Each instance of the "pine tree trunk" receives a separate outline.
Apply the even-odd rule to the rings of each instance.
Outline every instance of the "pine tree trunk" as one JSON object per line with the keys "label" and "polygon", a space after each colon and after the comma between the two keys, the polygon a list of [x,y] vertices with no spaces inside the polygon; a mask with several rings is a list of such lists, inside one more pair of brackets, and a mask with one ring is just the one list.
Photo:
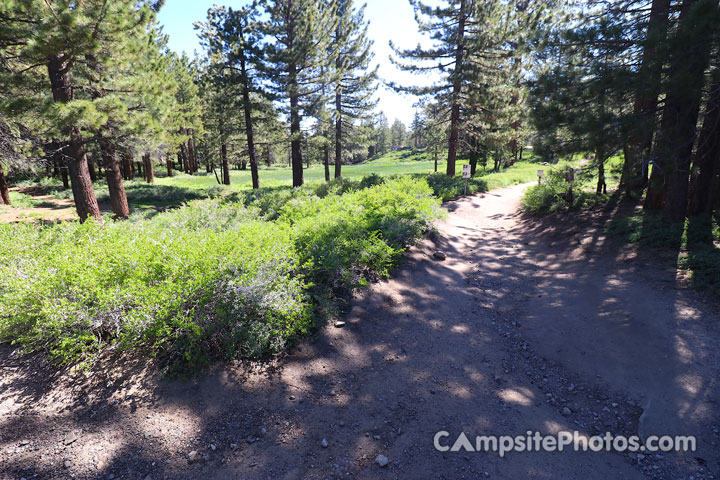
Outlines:
{"label": "pine tree trunk", "polygon": [[[259,189],[259,180],[258,161],[254,135],[253,125],[251,113],[250,90],[250,81],[247,73],[245,53],[244,49],[241,49],[240,57],[241,75],[241,80],[243,88],[243,104],[245,124],[246,136],[248,147],[248,151],[250,162],[252,185],[253,189]],[[241,40],[243,40],[241,31]]]}
{"label": "pine tree trunk", "polygon": [[166,157],[166,164],[168,178],[173,176],[173,170],[172,172],[173,167],[173,163],[171,159],[171,155],[168,153]]}
{"label": "pine tree trunk", "polygon": [[[297,66],[294,62],[288,63],[288,90],[290,93],[290,131],[291,137],[290,164],[292,169],[293,183],[293,187],[302,186],[304,182],[303,175],[303,164],[301,138],[301,119],[298,89],[299,91]],[[294,36],[292,29],[289,32],[290,36]],[[295,42],[292,38],[290,41]]]}
{"label": "pine tree trunk", "polygon": [[143,160],[144,171],[145,175],[144,174],[145,180],[149,183],[154,183],[154,172],[153,168],[151,155],[148,153],[144,155]]}
{"label": "pine tree trunk", "polygon": [[221,145],[221,155],[223,184],[230,185],[231,183],[230,179],[229,164],[227,156],[227,147],[225,141]]}
{"label": "pine tree trunk", "polygon": [[187,147],[185,143],[182,143],[180,146],[181,156],[183,168],[183,171],[187,174],[192,174],[191,171],[189,163],[187,151]]}
{"label": "pine tree trunk", "polygon": [[660,169],[653,168],[646,200],[646,209],[653,210],[659,207],[658,197],[664,198],[663,216],[666,221],[677,223],[684,221],[687,210],[690,165],[700,106],[705,70],[709,62],[710,44],[707,39],[712,37],[712,23],[702,16],[695,14],[694,7],[699,4],[699,0],[683,0],[676,42],[683,49],[676,48],[671,56],[669,84],[665,101],[665,105],[654,157],[659,159]]}
{"label": "pine tree trunk", "polygon": [[461,0],[460,4],[459,15],[458,35],[456,47],[455,68],[453,75],[452,104],[451,107],[450,132],[447,165],[447,176],[454,176],[456,171],[456,160],[459,144],[460,103],[460,97],[462,86],[462,72],[464,59],[465,39],[465,22],[466,0]]}
{"label": "pine tree trunk", "polygon": [[337,91],[335,101],[337,119],[335,123],[335,162],[334,177],[337,178],[341,177],[342,155],[342,95],[340,91]]}
{"label": "pine tree trunk", "polygon": [[125,219],[129,216],[129,207],[126,192],[124,187],[118,154],[115,145],[108,139],[101,139],[99,144],[105,167],[105,175],[107,182],[112,207],[116,218]]}
{"label": "pine tree trunk", "polygon": [[66,165],[61,165],[60,170],[61,177],[63,188],[64,189],[66,190],[70,188],[70,184],[68,174],[68,170]]}
{"label": "pine tree trunk", "polygon": [[189,137],[187,141],[188,163],[189,161],[190,173],[193,174],[198,171],[197,158],[196,160],[194,141],[192,135],[192,130],[188,129],[187,128],[186,132]]}
{"label": "pine tree trunk", "polygon": [[604,164],[605,160],[601,149],[598,149],[596,156],[596,160],[598,163],[598,179],[596,189],[596,195],[607,194],[607,189],[605,173],[605,166]]}
{"label": "pine tree trunk", "polygon": [[660,53],[660,46],[666,40],[670,7],[670,0],[653,0],[640,69],[638,74],[639,80],[633,110],[634,123],[629,134],[620,184],[620,188],[630,196],[639,197],[647,184],[647,173],[648,169],[645,159],[651,151],[653,137],[657,121],[656,109],[661,88],[661,83],[663,59]]}
{"label": "pine tree trunk", "polygon": [[[91,216],[101,221],[102,219],[90,176],[84,145],[79,126],[75,126],[67,128],[67,133],[69,137],[69,157],[67,164],[72,183],[73,196],[77,212],[80,220],[84,221]],[[54,102],[67,103],[73,99],[72,87],[70,83],[69,69],[70,65],[63,54],[48,56],[48,71]]]}
{"label": "pine tree trunk", "polygon": [[713,189],[717,184],[716,178],[720,172],[720,70],[715,70],[710,89],[710,95],[706,103],[704,120],[700,134],[694,160],[694,166],[698,171],[691,181],[688,211],[692,214],[710,213],[713,208],[712,201],[715,196]]}
{"label": "pine tree trunk", "polygon": [[329,146],[325,145],[323,148],[323,159],[325,178],[326,182],[330,181],[329,157],[330,155],[329,150]]}
{"label": "pine tree trunk", "polygon": [[124,175],[126,180],[134,180],[134,173],[131,161],[129,154],[125,151],[123,151],[122,156],[121,154]]}
{"label": "pine tree trunk", "polygon": [[5,176],[3,168],[0,162],[0,203],[8,205],[12,204],[11,202],[9,194],[9,186]]}
{"label": "pine tree trunk", "polygon": [[97,174],[94,160],[90,157],[88,157],[88,167],[91,180],[94,184],[97,180]]}

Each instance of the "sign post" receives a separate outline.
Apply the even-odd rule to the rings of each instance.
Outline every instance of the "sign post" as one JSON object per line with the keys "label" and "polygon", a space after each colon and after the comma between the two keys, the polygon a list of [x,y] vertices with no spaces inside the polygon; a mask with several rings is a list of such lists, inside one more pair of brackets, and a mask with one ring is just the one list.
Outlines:
{"label": "sign post", "polygon": [[544,175],[544,170],[537,170],[538,182],[539,186],[541,183],[541,181]]}
{"label": "sign post", "polygon": [[464,194],[467,195],[467,188],[468,180],[471,176],[471,172],[470,165],[468,164],[464,164],[463,167],[462,178],[465,179]]}

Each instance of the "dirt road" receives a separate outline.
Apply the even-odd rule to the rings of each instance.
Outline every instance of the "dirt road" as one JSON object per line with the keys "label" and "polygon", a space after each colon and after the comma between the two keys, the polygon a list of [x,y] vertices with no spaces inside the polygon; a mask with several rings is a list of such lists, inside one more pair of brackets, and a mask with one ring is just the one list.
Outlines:
{"label": "dirt road", "polygon": [[[49,368],[11,357],[7,347],[0,351],[0,478],[221,478],[273,479],[578,478],[718,478],[718,459],[718,309],[698,292],[677,288],[675,274],[664,259],[646,258],[603,237],[594,218],[573,217],[539,220],[524,218],[518,211],[522,185],[448,203],[449,219],[438,224],[438,235],[409,250],[407,261],[391,280],[373,285],[356,299],[342,326],[329,326],[274,365],[218,367],[196,380],[164,381],[145,363],[107,358],[92,376],[52,374]],[[439,452],[432,445],[436,431],[450,432],[449,443],[462,431],[472,439],[477,435],[525,435],[528,430],[549,434],[575,429],[586,435],[609,432],[628,435],[679,434],[697,435],[699,451],[692,453],[634,454],[606,452],[510,452],[502,458],[495,453]],[[448,255],[444,261],[432,257],[437,249]],[[387,458],[387,466],[375,462],[379,454]]]}

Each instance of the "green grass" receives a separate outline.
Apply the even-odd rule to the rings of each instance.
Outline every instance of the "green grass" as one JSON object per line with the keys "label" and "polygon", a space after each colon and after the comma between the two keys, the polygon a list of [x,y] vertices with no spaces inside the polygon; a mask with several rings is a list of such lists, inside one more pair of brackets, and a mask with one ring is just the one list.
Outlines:
{"label": "green grass", "polygon": [[[230,170],[231,186],[218,185],[214,174],[201,172],[191,176],[177,171],[173,177],[161,176],[156,177],[155,184],[151,185],[140,179],[124,182],[131,211],[159,208],[175,207],[192,200],[237,194],[255,197],[251,190],[250,171]],[[419,178],[427,178],[437,197],[445,201],[463,194],[465,183],[460,177],[465,160],[459,159],[457,165],[457,176],[453,179],[445,177],[446,163],[443,153],[438,163],[438,174],[434,174],[434,163],[427,152],[413,149],[401,149],[357,165],[343,165],[342,178],[346,180],[357,180],[368,177],[388,178],[409,175]],[[536,180],[536,172],[539,167],[530,154],[529,159],[497,172],[479,167],[475,178],[468,181],[468,194]],[[261,164],[259,174],[262,191],[275,191],[289,188],[292,184],[292,172],[288,165],[276,165],[269,167]],[[62,189],[59,179],[43,178],[37,181],[29,180],[18,183],[18,186],[38,186],[56,198],[72,198],[70,189]],[[305,185],[318,186],[325,183],[323,165],[313,164],[304,170]],[[106,185],[102,179],[95,183],[95,191],[100,202],[109,202],[109,193]],[[156,167],[158,175],[166,173],[163,169]],[[331,176],[335,167],[331,166]]]}

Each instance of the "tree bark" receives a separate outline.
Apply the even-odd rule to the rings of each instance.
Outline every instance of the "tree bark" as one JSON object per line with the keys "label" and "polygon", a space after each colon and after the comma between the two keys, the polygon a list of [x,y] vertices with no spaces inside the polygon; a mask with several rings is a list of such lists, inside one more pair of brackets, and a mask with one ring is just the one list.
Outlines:
{"label": "tree bark", "polygon": [[462,73],[464,58],[465,38],[464,40],[466,17],[465,19],[466,0],[461,0],[459,13],[458,36],[456,48],[455,63],[455,68],[453,74],[453,82],[449,145],[446,172],[448,176],[454,176],[456,169],[456,160],[459,142],[460,104],[460,96],[462,88]]}
{"label": "tree bark", "polygon": [[109,139],[103,138],[99,143],[105,169],[105,173],[112,207],[116,218],[125,219],[129,216],[129,207],[126,192],[124,187],[118,154],[115,145]]}
{"label": "tree bark", "polygon": [[144,176],[145,180],[149,183],[154,183],[154,173],[151,155],[147,153],[143,156]]}
{"label": "tree bark", "polygon": [[638,82],[633,109],[633,118],[634,122],[630,129],[620,183],[620,189],[630,196],[639,197],[647,184],[647,177],[648,167],[645,159],[649,156],[652,146],[652,141],[657,121],[657,116],[656,112],[661,86],[663,59],[660,54],[661,46],[666,40],[670,7],[670,0],[653,0],[649,20],[640,68],[638,74]]}
{"label": "tree bark", "polygon": [[190,174],[195,174],[198,170],[197,159],[196,159],[194,142],[192,134],[192,130],[186,128],[186,133],[189,137],[186,144]]}
{"label": "tree bark", "polygon": [[128,180],[134,180],[134,171],[130,157],[129,153],[127,151],[123,151],[122,156],[123,169],[125,174],[125,178]]}
{"label": "tree bark", "polygon": [[95,163],[92,157],[88,157],[88,168],[91,180],[94,184],[97,180],[97,174],[95,166]]}
{"label": "tree bark", "polygon": [[[245,124],[246,135],[251,172],[252,185],[253,189],[259,189],[259,184],[258,160],[254,136],[253,123],[251,113],[250,90],[250,79],[247,70],[244,44],[240,49],[241,80],[243,89],[242,93]],[[244,43],[244,39],[242,36],[242,28],[240,31],[240,40]]]}
{"label": "tree bark", "polygon": [[[76,126],[71,126],[66,129],[69,140],[69,158],[67,163],[72,183],[73,196],[77,212],[81,221],[85,221],[89,217],[93,217],[98,220],[102,219],[90,176],[86,154],[80,128]],[[47,66],[54,102],[67,103],[73,99],[72,87],[70,81],[69,70],[70,66],[64,54],[57,54],[48,56]]]}
{"label": "tree bark", "polygon": [[604,154],[601,146],[596,153],[596,158],[598,170],[598,179],[596,189],[596,195],[601,195],[607,193],[607,189],[605,173],[605,161]]}
{"label": "tree bark", "polygon": [[694,164],[698,171],[696,175],[691,179],[689,204],[688,209],[690,214],[698,214],[711,213],[713,206],[712,200],[715,196],[714,188],[717,188],[717,177],[720,173],[720,70],[715,70],[713,82],[711,83],[710,92],[706,105],[704,118],[695,155]]}
{"label": "tree bark", "polygon": [[329,156],[330,158],[329,147],[329,146],[326,144],[323,148],[323,159],[325,178],[326,182],[330,181]]}
{"label": "tree bark", "polygon": [[2,164],[0,164],[0,202],[7,205],[11,204],[9,193],[9,186],[5,176]]}
{"label": "tree bark", "polygon": [[335,103],[336,109],[335,134],[335,162],[334,177],[337,178],[341,177],[342,155],[342,93],[338,90],[336,93]]}
{"label": "tree bark", "polygon": [[223,184],[230,185],[231,183],[230,179],[229,164],[227,156],[227,146],[224,141],[221,145],[221,155]]}
{"label": "tree bark", "polygon": [[168,177],[172,177],[173,175],[172,168],[173,170],[173,163],[171,159],[171,155],[168,153],[166,157],[166,165]]}
{"label": "tree bark", "polygon": [[293,180],[293,187],[302,186],[304,182],[303,175],[303,164],[301,142],[301,117],[300,112],[297,79],[297,68],[294,63],[290,63],[288,70],[290,81],[290,122],[291,144],[291,161]]}
{"label": "tree bark", "polygon": [[665,105],[654,157],[659,159],[660,168],[653,168],[645,204],[646,210],[656,210],[662,207],[664,220],[674,223],[684,222],[687,210],[690,163],[695,138],[704,80],[704,73],[709,62],[710,44],[707,40],[713,36],[712,23],[699,12],[695,12],[695,7],[700,4],[698,0],[684,0],[682,5],[675,48],[671,56],[669,84],[665,101]]}

